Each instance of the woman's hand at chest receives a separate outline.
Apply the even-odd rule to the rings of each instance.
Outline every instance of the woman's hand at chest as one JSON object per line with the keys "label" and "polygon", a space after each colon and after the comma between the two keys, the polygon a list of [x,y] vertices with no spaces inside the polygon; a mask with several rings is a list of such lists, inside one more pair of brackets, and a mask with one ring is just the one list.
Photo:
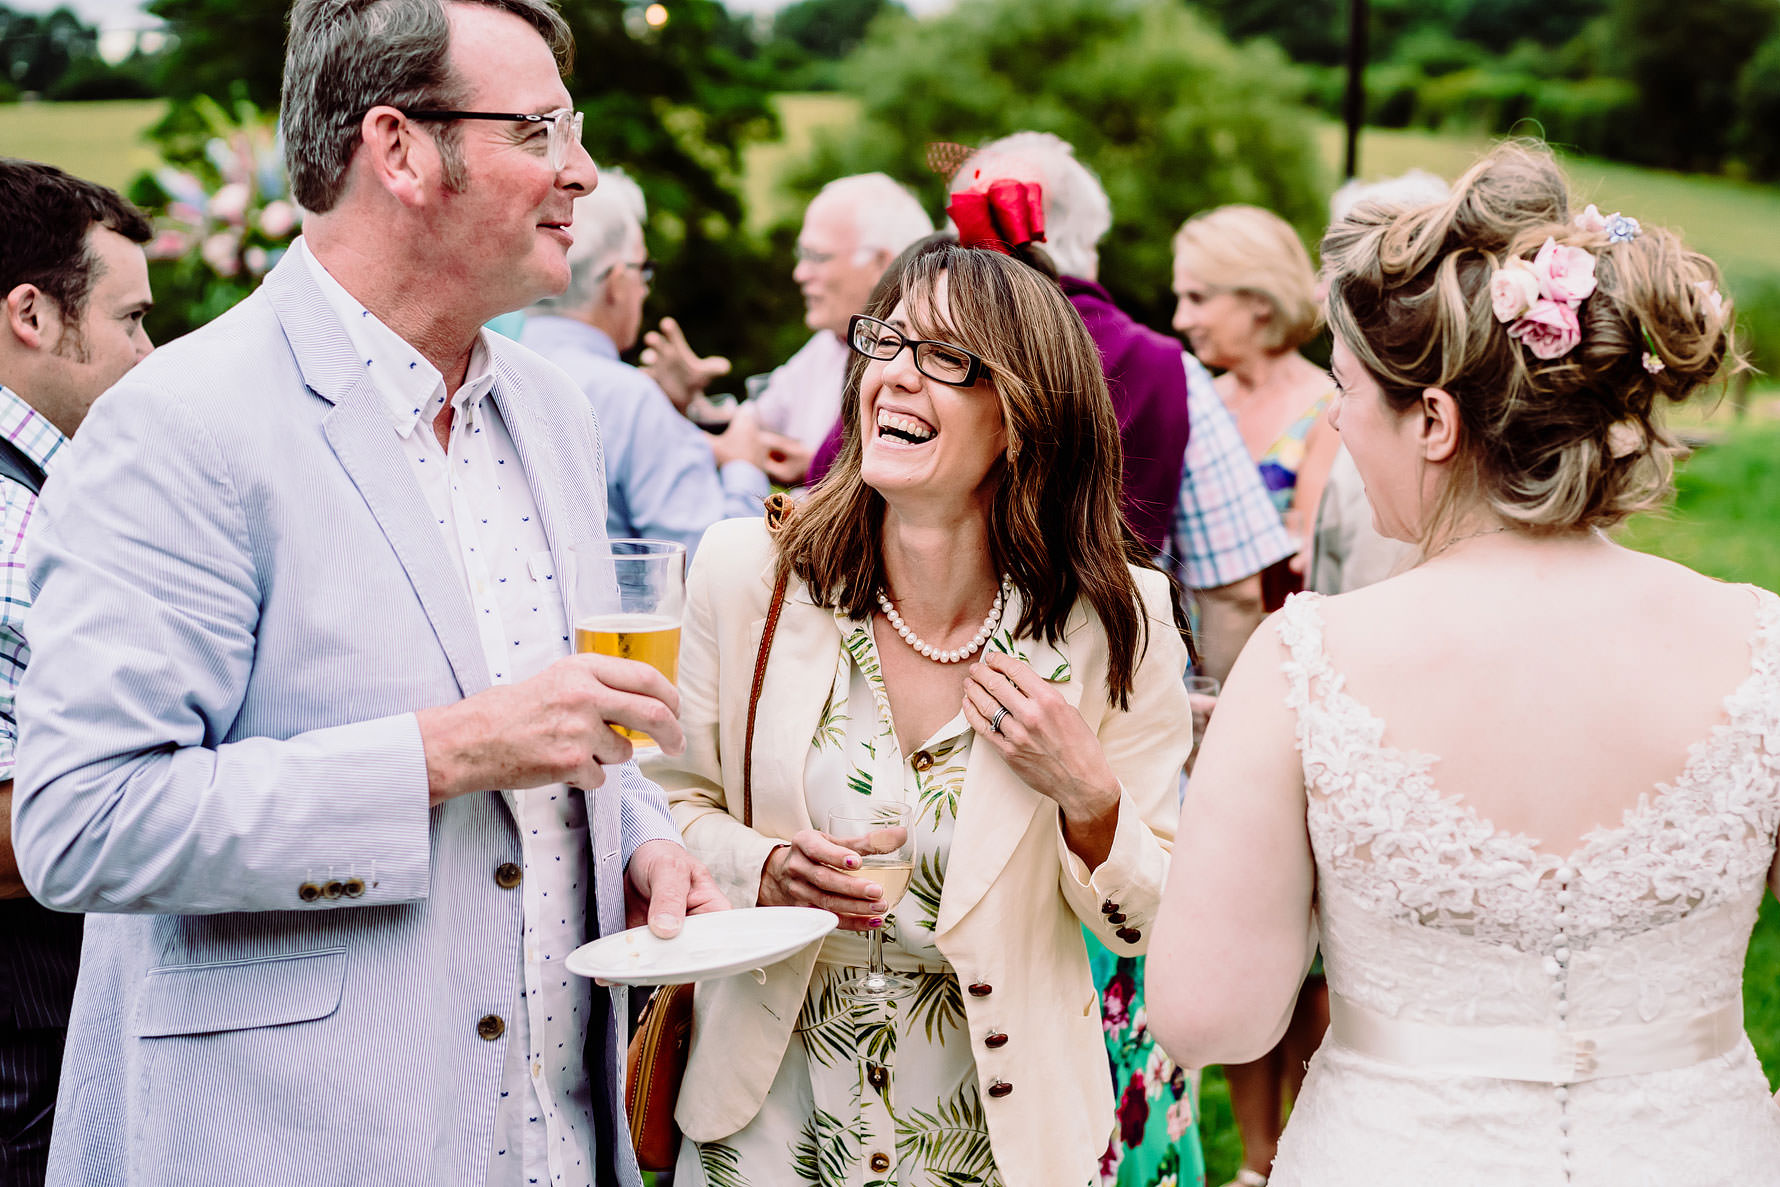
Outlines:
{"label": "woman's hand at chest", "polygon": [[1121,789],[1098,740],[1077,709],[1025,663],[996,651],[970,667],[965,687],[964,712],[980,741],[993,746],[1023,783],[1059,804],[1066,843],[1091,869],[1101,864],[1110,851],[1117,823]]}

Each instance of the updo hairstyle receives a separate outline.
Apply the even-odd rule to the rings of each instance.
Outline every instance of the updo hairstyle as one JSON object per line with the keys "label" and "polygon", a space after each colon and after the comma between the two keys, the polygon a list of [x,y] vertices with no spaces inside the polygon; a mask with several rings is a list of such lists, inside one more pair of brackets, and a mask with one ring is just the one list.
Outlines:
{"label": "updo hairstyle", "polygon": [[1297,349],[1316,335],[1321,326],[1321,314],[1316,293],[1317,275],[1307,250],[1292,226],[1273,212],[1251,205],[1226,205],[1196,215],[1181,226],[1173,241],[1175,260],[1207,285],[1256,297],[1267,306],[1271,314],[1259,333],[1262,348],[1275,354]]}
{"label": "updo hairstyle", "polygon": [[[1461,178],[1446,201],[1419,207],[1363,202],[1330,228],[1323,242],[1330,324],[1400,414],[1415,406],[1427,387],[1447,390],[1458,405],[1462,437],[1454,477],[1424,528],[1424,545],[1447,529],[1463,498],[1480,497],[1500,516],[1528,530],[1556,532],[1608,527],[1666,498],[1680,442],[1657,420],[1658,401],[1681,402],[1717,376],[1727,363],[1742,367],[1731,337],[1732,309],[1718,294],[1723,279],[1712,259],[1687,249],[1672,231],[1646,225],[1622,242],[1575,222],[1564,176],[1543,144],[1508,141],[1496,147]],[[1566,355],[1542,360],[1509,333],[1492,308],[1491,277],[1512,257],[1532,258],[1548,238],[1594,255],[1596,288],[1576,309],[1581,339]]]}

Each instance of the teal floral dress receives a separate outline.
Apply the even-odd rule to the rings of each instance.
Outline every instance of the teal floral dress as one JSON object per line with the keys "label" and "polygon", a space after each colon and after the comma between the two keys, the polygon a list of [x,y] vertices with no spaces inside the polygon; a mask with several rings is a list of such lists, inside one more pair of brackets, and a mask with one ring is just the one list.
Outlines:
{"label": "teal floral dress", "polygon": [[1205,1171],[1198,1127],[1197,1075],[1175,1065],[1149,1035],[1144,1004],[1144,959],[1114,955],[1091,934],[1084,931],[1095,981],[1101,996],[1103,1025],[1117,1101],[1117,1127],[1100,1164],[1101,1187],[1204,1187]]}
{"label": "teal floral dress", "polygon": [[832,810],[893,797],[916,806],[916,870],[906,895],[886,918],[884,949],[888,967],[920,984],[916,995],[888,1003],[856,1003],[843,996],[838,985],[867,965],[866,940],[858,933],[834,932],[824,941],[795,1031],[761,1111],[746,1127],[720,1142],[684,1144],[675,1187],[1004,1187],[992,1155],[957,977],[933,941],[943,881],[974,734],[961,713],[906,758],[900,751],[870,624],[837,615],[844,643],[828,702],[806,758],[805,786],[810,819],[821,829]]}

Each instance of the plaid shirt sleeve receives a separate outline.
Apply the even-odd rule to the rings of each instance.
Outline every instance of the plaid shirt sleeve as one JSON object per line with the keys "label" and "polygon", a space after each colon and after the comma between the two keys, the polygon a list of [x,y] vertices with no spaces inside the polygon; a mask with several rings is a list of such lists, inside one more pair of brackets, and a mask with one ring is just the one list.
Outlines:
{"label": "plaid shirt sleeve", "polygon": [[1173,557],[1179,579],[1188,589],[1208,589],[1232,584],[1291,556],[1297,550],[1231,417],[1213,385],[1209,372],[1191,354],[1182,353],[1187,376],[1190,432],[1182,484],[1175,512],[1172,539]]}
{"label": "plaid shirt sleeve", "polygon": [[[22,628],[32,598],[27,579],[25,535],[38,499],[26,486],[0,475],[0,781],[13,779],[17,736],[15,696],[29,658],[29,648]],[[0,385],[0,434],[29,459],[47,471],[54,469],[67,438],[17,394]]]}
{"label": "plaid shirt sleeve", "polygon": [[24,616],[31,602],[26,576],[25,532],[37,500],[26,487],[6,478],[0,478],[0,781],[13,778],[17,733],[14,705],[16,692],[29,658],[29,648],[22,630]]}

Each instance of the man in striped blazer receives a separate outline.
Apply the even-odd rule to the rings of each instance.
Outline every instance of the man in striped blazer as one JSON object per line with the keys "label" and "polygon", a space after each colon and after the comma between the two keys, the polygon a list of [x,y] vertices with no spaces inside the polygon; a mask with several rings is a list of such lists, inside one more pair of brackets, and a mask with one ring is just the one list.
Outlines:
{"label": "man in striped blazer", "polygon": [[143,243],[151,237],[151,226],[137,209],[110,189],[36,162],[0,158],[0,1187],[33,1187],[44,1182],[57,1084],[81,944],[82,918],[50,911],[28,898],[9,840],[15,744],[14,694],[29,655],[21,627],[30,604],[24,535],[48,472],[98,396],[153,349],[142,322],[152,303]]}
{"label": "man in striped blazer", "polygon": [[685,912],[724,905],[608,721],[642,729],[672,751],[682,746],[673,687],[644,665],[570,653],[570,614],[559,563],[572,543],[603,538],[603,481],[596,419],[568,376],[481,324],[564,287],[572,200],[597,182],[559,73],[569,34],[545,0],[299,0],[292,11],[282,114],[288,168],[306,231],[254,295],[207,327],[164,348],[100,399],[38,513],[30,572],[39,598],[27,631],[34,657],[22,688],[15,842],[25,882],[44,903],[89,914],[48,1172],[51,1184],[637,1185],[617,1084],[624,1004],[561,967],[576,944],[638,918],[671,935]]}

